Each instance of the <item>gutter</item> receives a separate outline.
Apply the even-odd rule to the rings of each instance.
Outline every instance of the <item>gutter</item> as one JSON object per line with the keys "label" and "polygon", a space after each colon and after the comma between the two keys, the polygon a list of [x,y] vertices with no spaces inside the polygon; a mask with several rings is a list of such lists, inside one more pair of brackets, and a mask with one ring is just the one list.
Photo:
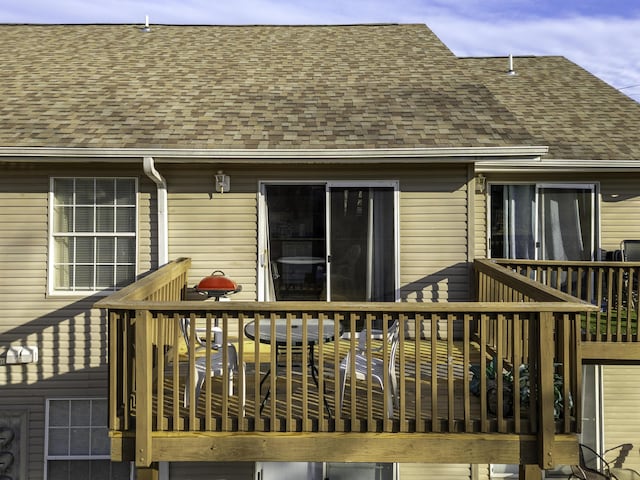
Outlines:
{"label": "gutter", "polygon": [[392,160],[396,163],[449,163],[453,162],[466,163],[475,162],[481,159],[499,161],[504,158],[518,157],[524,160],[535,161],[548,152],[548,146],[511,146],[509,147],[462,147],[414,148],[318,149],[168,149],[106,148],[60,148],[38,147],[0,147],[0,157],[13,157],[12,161],[31,161],[35,159],[26,157],[39,157],[37,161],[82,161],[88,157],[112,161],[133,162],[142,157],[153,157],[155,163],[192,163],[196,160],[206,163],[219,163],[223,161],[231,161],[235,163],[264,163],[266,159],[271,163],[384,163]]}
{"label": "gutter", "polygon": [[584,172],[588,171],[595,172],[614,172],[637,171],[640,169],[640,159],[636,160],[596,160],[556,159],[539,159],[538,161],[524,160],[514,160],[502,161],[486,160],[482,159],[475,163],[475,173],[497,173],[502,172],[506,173],[519,172]]}
{"label": "gutter", "polygon": [[168,263],[168,229],[167,186],[166,181],[155,168],[154,163],[154,158],[146,155],[143,159],[143,169],[145,173],[157,185],[157,206],[158,246],[158,267]]}

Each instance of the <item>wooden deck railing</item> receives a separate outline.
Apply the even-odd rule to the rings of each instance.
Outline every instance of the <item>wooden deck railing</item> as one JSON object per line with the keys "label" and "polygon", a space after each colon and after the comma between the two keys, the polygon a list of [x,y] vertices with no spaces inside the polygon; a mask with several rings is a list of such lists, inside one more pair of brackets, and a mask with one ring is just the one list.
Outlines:
{"label": "wooden deck railing", "polygon": [[[593,306],[573,301],[560,301],[552,295],[554,291],[489,262],[478,265],[482,303],[441,303],[241,302],[184,301],[190,260],[181,258],[95,305],[108,311],[110,344],[109,426],[112,432],[135,434],[136,464],[146,466],[159,458],[150,450],[155,436],[194,432],[212,432],[278,434],[289,432],[363,434],[495,433],[536,436],[539,444],[539,465],[546,469],[554,465],[553,444],[555,434],[576,434],[580,423],[580,361],[578,348],[580,321]],[[397,319],[400,331],[397,365],[399,408],[393,408],[393,418],[386,416],[391,399],[382,393],[392,388],[391,379],[383,374],[382,392],[369,369],[361,382],[348,382],[342,407],[341,363],[348,352],[356,352],[358,331],[380,327],[384,332]],[[214,326],[222,328],[223,344],[232,343],[237,351],[239,368],[235,374],[224,368],[218,377],[205,376],[201,394],[196,397],[194,388],[184,388],[200,367],[209,372],[210,360],[197,360],[196,330],[203,330],[204,359],[211,358]],[[279,344],[248,341],[244,331],[249,322],[257,327],[282,318],[287,328],[286,339]],[[294,332],[307,344],[312,319],[333,329],[330,341],[316,345],[314,350],[297,347],[293,340]],[[368,365],[376,357],[387,368],[391,350],[386,345],[378,352],[365,354]],[[179,324],[189,318],[189,339],[186,344]],[[380,340],[366,336],[368,351]],[[292,319],[301,319],[297,333],[292,331]],[[524,302],[518,296],[518,288],[532,301]],[[232,356],[223,348],[223,364]],[[267,388],[272,392],[262,407]],[[561,391],[561,398],[554,397],[554,389]],[[353,362],[345,367],[354,374]],[[272,373],[262,385],[267,371]]]}
{"label": "wooden deck railing", "polygon": [[497,259],[496,263],[550,288],[599,307],[589,313],[582,321],[582,341],[588,344],[587,353],[598,356],[595,343],[604,343],[613,351],[613,344],[618,345],[617,353],[622,356],[620,360],[638,358],[636,348],[624,348],[638,345],[639,340],[637,324],[640,307],[638,300],[640,289],[640,262],[587,262],[512,260]]}

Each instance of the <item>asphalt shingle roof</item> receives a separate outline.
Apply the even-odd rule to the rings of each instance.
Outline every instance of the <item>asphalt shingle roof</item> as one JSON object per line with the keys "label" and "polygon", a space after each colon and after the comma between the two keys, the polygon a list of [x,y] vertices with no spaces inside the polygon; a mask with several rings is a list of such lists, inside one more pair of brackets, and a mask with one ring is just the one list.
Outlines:
{"label": "asphalt shingle roof", "polygon": [[514,75],[507,75],[509,66],[507,58],[470,58],[460,59],[463,68],[474,78],[486,85],[498,101],[516,116],[518,122],[534,135],[543,139],[544,144],[550,147],[548,157],[561,159],[622,160],[640,159],[640,104],[626,96],[580,67],[563,57],[551,56],[547,57],[519,57],[514,59]]}
{"label": "asphalt shingle roof", "polygon": [[452,75],[457,58],[424,25],[298,26],[152,26],[149,34],[132,25],[0,25],[3,47],[0,59],[6,81],[0,82],[0,146],[275,149],[286,148],[359,148],[501,146],[532,142],[529,133],[515,122],[511,113],[495,104],[490,92],[483,86]]}
{"label": "asphalt shingle roof", "polygon": [[0,147],[55,147],[243,149],[486,147],[550,145],[552,154],[564,158],[640,158],[639,133],[640,106],[573,64],[556,57],[516,59],[517,77],[504,76],[505,59],[459,59],[424,25],[389,25],[337,26],[180,26],[152,25],[149,34],[134,25],[0,25],[2,78],[0,85]]}

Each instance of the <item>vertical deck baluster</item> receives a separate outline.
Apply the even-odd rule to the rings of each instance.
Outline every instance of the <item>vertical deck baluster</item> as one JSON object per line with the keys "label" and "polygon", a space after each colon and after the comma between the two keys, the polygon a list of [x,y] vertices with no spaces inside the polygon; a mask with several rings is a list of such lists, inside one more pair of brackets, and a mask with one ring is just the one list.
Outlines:
{"label": "vertical deck baluster", "polygon": [[[398,413],[399,421],[399,431],[404,432],[409,431],[409,427],[406,414],[407,398],[406,382],[407,378],[404,372],[408,372],[407,363],[406,341],[408,336],[406,332],[407,324],[405,317],[401,319],[394,314],[383,314],[383,324],[388,326],[392,325],[394,320],[398,320],[398,333],[399,340],[398,349],[396,355],[397,366],[401,373],[397,379],[395,395],[399,398],[399,409]],[[396,402],[392,395],[390,396],[384,395],[391,402]],[[387,334],[384,336],[385,345],[389,345]],[[395,412],[395,407],[393,404],[389,407]],[[389,370],[385,369],[385,374]]]}
{"label": "vertical deck baluster", "polygon": [[[195,431],[200,429],[196,427],[197,399],[195,396],[195,382],[196,378],[195,371],[195,352],[196,348],[195,344],[196,328],[196,318],[194,313],[190,313],[189,317],[190,319],[189,325],[188,340],[189,342],[187,346],[189,352],[188,373],[189,382],[188,383],[189,387],[187,394],[189,401],[188,409],[189,415],[189,431]],[[207,356],[206,364],[207,372],[210,368],[210,357]]]}
{"label": "vertical deck baluster", "polygon": [[[420,433],[425,432],[425,428],[422,410],[422,386],[421,377],[422,355],[422,327],[424,320],[424,315],[417,313],[414,314],[415,328],[415,354],[414,358],[415,366],[415,418],[416,432]],[[407,316],[403,314],[399,314],[399,321],[404,323],[407,319]]]}
{"label": "vertical deck baluster", "polygon": [[341,432],[345,431],[345,422],[342,416],[342,406],[340,402],[341,398],[341,390],[343,386],[340,382],[340,369],[341,355],[340,350],[341,328],[340,328],[343,317],[340,313],[333,311],[332,313],[334,321],[334,335],[335,341],[333,355],[334,390],[333,399],[334,399],[335,411],[334,417],[335,421],[335,429],[337,432]]}
{"label": "vertical deck baluster", "polygon": [[[356,336],[357,328],[356,323],[358,316],[358,314],[354,312],[350,312],[350,323],[349,321],[351,337],[350,338],[350,362],[346,366],[349,370],[349,380],[351,404],[350,407],[350,415],[351,431],[359,431],[359,422],[357,414],[356,393],[355,368],[355,355],[357,351],[357,340]],[[370,340],[367,340],[367,345],[370,345]]]}
{"label": "vertical deck baluster", "polygon": [[487,314],[482,313],[480,316],[480,370],[481,373],[480,378],[480,431],[484,433],[489,432],[489,426],[487,412],[487,379],[485,374],[487,366],[487,333],[489,320]]}
{"label": "vertical deck baluster", "polygon": [[246,378],[246,364],[243,338],[244,330],[244,316],[243,312],[238,312],[236,323],[236,331],[234,337],[238,339],[237,344],[238,363],[237,384],[238,411],[237,416],[238,431],[247,431],[247,424],[245,416],[246,388],[247,379]]}
{"label": "vertical deck baluster", "polygon": [[[292,319],[293,315],[290,311],[285,314],[286,324],[285,362],[285,431],[290,432],[294,430],[293,419],[293,412],[291,399],[293,396],[293,370],[292,372],[293,360]],[[277,396],[275,389],[272,393],[272,398]]]}
{"label": "vertical deck baluster", "polygon": [[[363,332],[366,332],[366,360],[367,368],[365,377],[366,391],[366,419],[368,431],[375,431],[373,408],[373,384],[372,379],[373,337],[372,333],[373,329],[373,322],[374,316],[370,313],[365,314],[365,324]],[[386,372],[388,363],[387,354],[387,349],[383,345],[383,360],[384,366],[383,371]],[[387,377],[383,375],[383,392],[387,393],[389,386]],[[386,416],[387,406],[387,400],[386,395],[383,395],[383,410]],[[386,338],[386,331],[387,325],[383,321],[383,339]],[[351,378],[352,382],[356,383],[355,376]],[[352,401],[356,402],[356,397],[352,397]]]}
{"label": "vertical deck baluster", "polygon": [[[205,353],[208,359],[207,363],[207,367],[203,388],[204,403],[205,409],[205,430],[209,431],[213,428],[212,421],[212,408],[211,404],[212,400],[212,382],[211,375],[207,373],[210,372],[210,368],[212,348],[212,335],[211,330],[212,326],[211,313],[207,311],[205,319]],[[222,410],[222,427],[223,431],[226,430],[225,414],[224,407]],[[223,388],[222,396],[224,401],[224,388],[225,380],[223,376],[222,382]]]}
{"label": "vertical deck baluster", "polygon": [[[309,389],[310,387],[308,379],[309,369],[309,358],[308,335],[308,324],[309,314],[306,312],[302,312],[302,336],[300,349],[301,361],[301,375],[302,397],[302,422],[305,429],[309,429]],[[291,400],[293,397],[293,391],[287,395],[288,403],[292,403]],[[318,330],[319,344],[321,347],[321,334]]]}
{"label": "vertical deck baluster", "polygon": [[473,432],[473,423],[471,413],[471,394],[469,385],[471,380],[469,368],[471,364],[470,354],[471,342],[471,323],[477,321],[474,314],[464,313],[463,318],[463,382],[462,386],[463,390],[463,407],[464,429],[465,432]]}
{"label": "vertical deck baluster", "polygon": [[156,320],[158,324],[158,334],[157,341],[156,358],[155,362],[156,366],[152,376],[155,378],[155,393],[157,401],[156,424],[156,430],[160,431],[164,430],[164,411],[165,361],[165,346],[166,342],[165,338],[167,318],[164,314],[158,313]]}
{"label": "vertical deck baluster", "polygon": [[505,389],[503,373],[504,365],[504,361],[506,353],[504,348],[505,340],[504,335],[506,319],[504,314],[498,314],[496,321],[496,335],[497,341],[496,343],[498,347],[495,353],[495,375],[497,403],[497,407],[496,411],[498,432],[502,433],[506,433],[505,410]]}
{"label": "vertical deck baluster", "polygon": [[[317,390],[318,394],[318,399],[316,413],[318,420],[318,431],[327,431],[327,421],[325,417],[324,406],[326,400],[325,395],[325,369],[324,365],[325,361],[325,356],[324,333],[323,335],[326,316],[325,312],[318,312],[317,316],[318,322],[318,330],[319,336],[317,352],[317,362],[316,364],[318,372],[317,374],[318,386]],[[334,337],[336,342],[337,338]]]}
{"label": "vertical deck baluster", "polygon": [[454,345],[453,341],[454,335],[454,327],[455,316],[452,314],[448,314],[447,319],[447,357],[446,357],[448,388],[447,387],[448,409],[448,431],[451,432],[455,431],[455,375],[455,368]]}
{"label": "vertical deck baluster", "polygon": [[519,314],[515,313],[512,320],[513,326],[510,337],[513,344],[513,354],[512,358],[513,372],[513,407],[514,429],[515,433],[521,433],[522,429],[521,423],[522,407],[520,384],[520,367],[523,363],[522,354],[522,337],[523,339],[522,325]]}
{"label": "vertical deck baluster", "polygon": [[[277,418],[277,413],[276,409],[277,405],[277,384],[278,362],[278,347],[276,341],[276,321],[279,317],[274,311],[270,315],[270,346],[271,350],[270,365],[269,367],[270,371],[269,381],[270,387],[270,395],[269,399],[270,409],[270,431],[278,431],[279,429],[276,424]],[[259,334],[258,329],[255,333]]]}
{"label": "vertical deck baluster", "polygon": [[431,398],[431,408],[432,430],[434,432],[440,432],[440,425],[438,409],[438,384],[437,365],[438,335],[438,323],[442,315],[434,312],[431,316]]}
{"label": "vertical deck baluster", "polygon": [[172,430],[183,430],[183,423],[180,412],[180,382],[179,347],[181,340],[181,332],[179,324],[181,318],[178,313],[174,313],[172,320],[173,327],[172,331],[171,366],[172,403],[173,409],[172,413],[174,429]]}

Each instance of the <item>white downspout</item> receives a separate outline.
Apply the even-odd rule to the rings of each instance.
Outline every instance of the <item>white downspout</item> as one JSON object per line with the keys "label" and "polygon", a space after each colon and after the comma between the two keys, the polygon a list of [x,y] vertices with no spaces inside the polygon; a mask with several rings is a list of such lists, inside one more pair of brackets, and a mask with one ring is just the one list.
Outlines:
{"label": "white downspout", "polygon": [[167,186],[166,181],[154,167],[154,161],[153,157],[143,157],[143,168],[145,173],[150,179],[154,181],[157,186],[157,224],[158,230],[157,234],[158,238],[158,267],[168,263],[168,219],[167,196]]}

